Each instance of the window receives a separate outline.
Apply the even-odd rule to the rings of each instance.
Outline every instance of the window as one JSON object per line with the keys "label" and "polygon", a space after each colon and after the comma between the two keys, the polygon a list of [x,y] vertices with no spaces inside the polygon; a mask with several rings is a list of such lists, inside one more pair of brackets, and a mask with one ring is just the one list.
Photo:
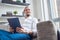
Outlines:
{"label": "window", "polygon": [[51,20],[55,23],[56,27],[59,27],[59,21],[58,12],[57,7],[58,9],[57,2],[58,4],[57,0],[47,0],[48,8],[49,12],[49,16]]}
{"label": "window", "polygon": [[[43,12],[42,12],[43,14],[42,15],[45,15],[43,16],[44,17],[44,20],[52,20],[58,28],[59,27],[59,22],[60,22],[59,17],[58,17],[60,12],[59,11],[60,11],[59,7],[58,6],[59,5],[59,1],[56,0],[41,0],[42,1],[42,5],[44,6],[42,8],[43,10],[42,10]],[[58,2],[58,5],[57,5]],[[59,13],[58,13],[59,12]]]}

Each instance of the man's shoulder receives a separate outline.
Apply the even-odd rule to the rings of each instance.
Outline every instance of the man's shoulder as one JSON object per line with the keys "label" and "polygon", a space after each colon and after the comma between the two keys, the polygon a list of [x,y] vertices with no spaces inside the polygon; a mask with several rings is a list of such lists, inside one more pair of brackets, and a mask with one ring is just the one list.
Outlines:
{"label": "man's shoulder", "polygon": [[33,17],[31,18],[34,20],[39,20],[37,18]]}
{"label": "man's shoulder", "polygon": [[38,19],[32,16],[30,16],[30,19]]}
{"label": "man's shoulder", "polygon": [[32,17],[31,20],[38,23],[38,19],[34,17]]}

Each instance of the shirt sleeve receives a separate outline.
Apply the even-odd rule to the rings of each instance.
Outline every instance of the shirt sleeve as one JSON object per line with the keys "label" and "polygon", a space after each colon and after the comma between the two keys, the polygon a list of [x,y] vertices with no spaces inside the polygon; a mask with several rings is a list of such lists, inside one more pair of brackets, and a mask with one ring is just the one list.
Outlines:
{"label": "shirt sleeve", "polygon": [[34,33],[37,32],[37,25],[38,21],[35,17],[35,19],[33,19],[32,26],[32,30]]}

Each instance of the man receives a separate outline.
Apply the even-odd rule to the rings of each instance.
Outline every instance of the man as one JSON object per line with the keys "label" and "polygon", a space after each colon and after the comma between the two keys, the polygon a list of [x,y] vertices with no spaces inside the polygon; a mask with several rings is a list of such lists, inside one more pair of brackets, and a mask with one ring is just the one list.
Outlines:
{"label": "man", "polygon": [[31,14],[29,13],[31,13],[29,8],[27,7],[25,7],[24,11],[23,11],[25,19],[24,20],[24,24],[23,22],[22,28],[17,27],[16,30],[18,33],[11,33],[14,32],[14,28],[13,30],[10,26],[10,32],[4,31],[5,30],[0,30],[0,36],[1,34],[0,39],[3,40],[32,40],[32,34],[36,34],[37,32],[36,24],[38,23],[37,19],[33,17],[31,17]]}

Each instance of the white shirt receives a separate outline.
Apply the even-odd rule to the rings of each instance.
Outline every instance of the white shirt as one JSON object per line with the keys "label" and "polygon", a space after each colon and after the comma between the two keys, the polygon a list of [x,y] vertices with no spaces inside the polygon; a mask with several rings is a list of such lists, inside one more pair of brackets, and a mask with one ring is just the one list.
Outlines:
{"label": "white shirt", "polygon": [[37,32],[37,26],[36,26],[38,22],[39,21],[35,18],[30,16],[29,17],[24,19],[24,23],[22,25],[23,29],[24,27],[26,31],[29,32],[30,31]]}

